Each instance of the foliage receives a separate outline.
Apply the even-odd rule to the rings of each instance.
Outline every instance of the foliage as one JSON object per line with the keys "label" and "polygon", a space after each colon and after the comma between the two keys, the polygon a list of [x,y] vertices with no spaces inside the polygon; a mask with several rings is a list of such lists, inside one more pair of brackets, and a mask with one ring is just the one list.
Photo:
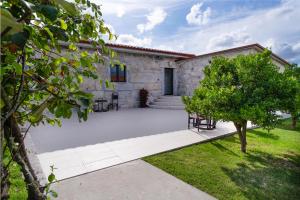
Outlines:
{"label": "foliage", "polygon": [[[43,189],[37,184],[35,175],[26,156],[26,151],[23,144],[24,138],[20,131],[19,125],[31,124],[35,126],[41,123],[60,124],[60,118],[70,118],[73,113],[77,113],[79,120],[87,120],[88,114],[91,110],[92,100],[92,95],[81,90],[80,86],[85,79],[97,79],[97,63],[104,63],[104,56],[114,57],[114,53],[105,46],[104,37],[111,39],[115,37],[105,25],[102,16],[99,6],[87,0],[75,0],[75,3],[63,0],[17,0],[2,0],[1,5],[1,68],[0,72],[1,88],[1,99],[0,103],[1,113],[1,139],[5,137],[14,159],[20,165],[26,181],[30,199],[45,198]],[[89,49],[80,50],[79,41],[88,41],[93,46]]]}
{"label": "foliage", "polygon": [[287,120],[280,124],[270,133],[261,128],[249,130],[247,134],[249,140],[248,151],[246,155],[239,151],[239,139],[236,135],[210,142],[202,144],[195,145],[178,150],[160,154],[145,158],[146,161],[155,166],[199,189],[206,192],[220,200],[235,199],[251,199],[255,200],[276,199],[286,200],[299,198],[300,192],[300,148],[299,144],[300,138],[300,128],[299,124],[295,129],[290,129],[291,120]]}
{"label": "foliage", "polygon": [[53,164],[51,167],[50,165],[51,172],[48,176],[48,182],[46,186],[45,187],[45,191],[47,198],[47,199],[51,199],[51,197],[57,198],[58,196],[57,192],[56,192],[50,188],[52,184],[56,181],[57,181],[56,177],[54,173],[54,170],[57,168],[54,168]]}
{"label": "foliage", "polygon": [[283,74],[285,79],[285,89],[287,97],[282,99],[282,110],[287,111],[291,114],[292,118],[292,127],[295,128],[297,120],[300,116],[300,67],[295,64],[289,66],[288,67],[287,65]]}
{"label": "foliage", "polygon": [[144,88],[139,91],[140,101],[140,107],[143,108],[147,107],[147,104],[149,92],[145,89]]}
{"label": "foliage", "polygon": [[[8,193],[9,193],[9,199],[12,200],[23,200],[27,199],[27,195],[26,186],[20,167],[15,161],[11,161],[12,163],[10,164],[8,169],[9,173],[9,181],[10,185]],[[8,163],[12,158],[10,153],[8,149],[5,150],[4,155],[2,162],[3,164],[7,165]]]}
{"label": "foliage", "polygon": [[282,97],[286,98],[285,83],[283,78],[277,67],[272,62],[270,51],[266,50],[261,53],[245,55],[240,55],[234,58],[218,57],[213,58],[211,62],[204,70],[205,77],[200,83],[199,87],[195,90],[193,96],[189,99],[185,96],[186,108],[188,112],[193,112],[211,116],[215,119],[234,122],[241,141],[241,150],[246,152],[246,132],[247,120],[268,130],[274,127],[279,117],[275,112],[280,109],[280,102]]}

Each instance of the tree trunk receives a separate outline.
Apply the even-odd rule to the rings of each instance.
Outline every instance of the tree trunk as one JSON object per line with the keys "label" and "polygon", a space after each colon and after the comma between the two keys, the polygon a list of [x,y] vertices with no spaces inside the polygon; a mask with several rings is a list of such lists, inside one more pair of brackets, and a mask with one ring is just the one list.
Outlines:
{"label": "tree trunk", "polygon": [[9,193],[8,195],[9,187],[9,182],[7,176],[8,178],[8,170],[3,167],[3,163],[1,163],[1,200],[5,200],[9,199]]}
{"label": "tree trunk", "polygon": [[[15,162],[16,162],[20,165],[22,173],[23,173],[27,188],[28,194],[28,199],[33,200],[41,200],[46,199],[45,195],[43,193],[42,188],[39,183],[29,162],[23,140],[23,137],[16,121],[13,115],[12,116],[8,118],[4,126],[5,126],[4,131],[4,135],[7,141],[9,149],[12,151],[12,156]],[[12,147],[14,143],[19,143],[20,147],[16,148]],[[13,138],[13,140],[10,139]]]}
{"label": "tree trunk", "polygon": [[292,126],[291,124],[292,129],[295,129],[296,128],[297,120],[297,116],[293,115],[292,116]]}
{"label": "tree trunk", "polygon": [[247,146],[246,138],[247,122],[248,121],[244,121],[240,123],[234,123],[235,126],[238,134],[239,136],[241,147],[241,151],[244,153],[246,153],[246,144]]}

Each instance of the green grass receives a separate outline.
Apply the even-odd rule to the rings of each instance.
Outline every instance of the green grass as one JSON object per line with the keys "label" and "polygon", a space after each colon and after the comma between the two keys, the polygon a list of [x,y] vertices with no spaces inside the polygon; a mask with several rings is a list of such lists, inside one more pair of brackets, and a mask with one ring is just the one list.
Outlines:
{"label": "green grass", "polygon": [[247,132],[247,154],[240,153],[240,147],[239,140],[236,135],[221,139],[212,142],[190,146],[182,149],[145,158],[146,161],[154,165],[201,190],[206,192],[219,199],[260,199],[264,200],[269,199],[299,199],[300,195],[300,128],[299,124],[296,130],[289,130],[290,121],[285,121],[280,125],[269,133],[265,130],[259,128]]}
{"label": "green grass", "polygon": [[[16,162],[12,162],[9,166],[9,180],[10,184],[9,193],[9,199],[12,200],[25,200],[27,199],[27,195],[26,184],[22,175],[20,167]],[[6,165],[9,161],[11,158],[11,156],[7,148],[4,155],[3,163]]]}

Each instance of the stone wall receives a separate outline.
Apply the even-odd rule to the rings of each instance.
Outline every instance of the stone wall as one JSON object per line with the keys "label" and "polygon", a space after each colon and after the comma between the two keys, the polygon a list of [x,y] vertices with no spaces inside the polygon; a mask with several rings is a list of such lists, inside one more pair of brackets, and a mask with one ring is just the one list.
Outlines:
{"label": "stone wall", "polygon": [[[102,85],[99,84],[99,80],[87,80],[82,84],[83,89],[94,94],[95,98],[104,97],[110,102],[111,100],[111,95],[113,91],[117,91],[119,94],[119,106],[123,108],[139,107],[139,90],[144,88],[148,90],[153,99],[164,94],[164,68],[174,68],[174,79],[173,83],[174,87],[173,90],[175,95],[192,95],[195,88],[199,85],[199,81],[204,78],[203,68],[208,65],[213,56],[211,55],[205,55],[181,61],[175,61],[175,58],[171,58],[162,56],[151,55],[123,52],[118,52],[118,56],[117,59],[122,63],[126,65],[126,82],[114,82],[115,89],[105,87],[105,80],[110,80],[110,71],[109,62],[107,59],[106,64],[102,65],[101,64],[97,65],[97,71],[98,75],[103,81]],[[248,49],[226,52],[221,55],[225,56],[232,57],[242,54],[257,53],[257,50],[253,49]],[[273,61],[282,71],[283,65],[274,59]]]}
{"label": "stone wall", "polygon": [[[150,95],[154,98],[163,95],[164,90],[163,86],[164,78],[164,68],[175,68],[176,72],[176,64],[173,58],[169,58],[157,56],[137,54],[130,53],[118,52],[118,56],[117,59],[122,63],[126,65],[126,82],[114,82],[115,89],[119,94],[119,104],[122,108],[139,107],[139,90],[143,88],[149,91]],[[92,92],[95,96],[95,98],[104,97],[110,101],[112,92],[115,91],[111,88],[105,88],[105,80],[110,80],[110,73],[109,62],[107,61],[105,65],[97,65],[98,75],[102,78],[103,82],[101,86],[99,85],[99,81],[91,80],[86,80],[82,86],[86,91]],[[174,86],[177,79],[175,75],[174,79]],[[173,73],[176,75],[178,73]],[[176,86],[175,91],[176,92]]]}
{"label": "stone wall", "polygon": [[[177,62],[178,68],[178,86],[177,84],[178,89],[177,90],[179,95],[188,95],[188,96],[192,95],[195,88],[199,85],[199,81],[203,79],[204,75],[203,70],[205,66],[209,64],[209,62],[213,57],[212,55],[208,55],[206,56],[202,56]],[[227,52],[222,54],[223,56],[234,57],[240,54],[258,53],[255,49],[246,49],[244,50],[235,51]],[[275,64],[279,67],[282,72],[283,69],[283,65],[277,61],[273,60],[274,64]]]}

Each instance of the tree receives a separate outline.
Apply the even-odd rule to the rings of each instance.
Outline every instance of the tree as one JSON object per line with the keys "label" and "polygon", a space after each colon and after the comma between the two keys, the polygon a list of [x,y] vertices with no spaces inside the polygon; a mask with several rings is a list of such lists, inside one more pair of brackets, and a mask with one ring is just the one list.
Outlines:
{"label": "tree", "polygon": [[[1,72],[0,76],[1,82],[1,144],[6,143],[1,149],[3,158],[3,153],[7,148],[11,153],[12,157],[21,167],[27,185],[28,199],[46,199],[45,188],[40,185],[27,157],[27,153],[23,142],[28,130],[22,135],[20,125],[29,124],[29,127],[41,123],[60,124],[60,118],[70,118],[73,112],[77,113],[79,120],[87,120],[88,114],[91,110],[92,100],[92,95],[81,90],[80,85],[86,78],[97,79],[95,63],[104,63],[104,55],[113,57],[114,53],[105,46],[104,37],[111,39],[115,37],[105,25],[102,16],[99,6],[87,0],[77,0],[73,3],[63,0],[20,0],[16,1],[8,0],[2,0],[1,5]],[[1,162],[1,198],[7,198],[8,185],[8,170],[10,162],[5,165]],[[80,51],[76,44],[82,40],[89,40],[94,48],[94,52]],[[62,47],[62,42],[68,44],[67,48]],[[53,115],[45,115],[46,111]],[[53,180],[53,176],[48,178]]]}
{"label": "tree", "polygon": [[188,111],[212,117],[217,120],[232,121],[236,128],[240,140],[242,152],[246,152],[246,144],[247,146],[246,136],[247,122],[250,121],[255,124],[263,127],[269,129],[274,127],[279,117],[275,112],[280,109],[280,102],[284,92],[284,81],[281,74],[276,66],[272,63],[270,51],[266,50],[261,53],[245,55],[240,55],[234,58],[218,57],[214,57],[209,65],[205,67],[204,72],[205,76],[191,98],[185,97],[186,107]]}
{"label": "tree", "polygon": [[285,111],[289,112],[291,114],[292,124],[292,126],[293,130],[296,126],[297,121],[300,116],[300,67],[298,67],[296,63],[292,65],[286,66],[285,70],[283,74],[285,79],[285,84],[286,98],[283,98],[282,103],[282,110]]}

